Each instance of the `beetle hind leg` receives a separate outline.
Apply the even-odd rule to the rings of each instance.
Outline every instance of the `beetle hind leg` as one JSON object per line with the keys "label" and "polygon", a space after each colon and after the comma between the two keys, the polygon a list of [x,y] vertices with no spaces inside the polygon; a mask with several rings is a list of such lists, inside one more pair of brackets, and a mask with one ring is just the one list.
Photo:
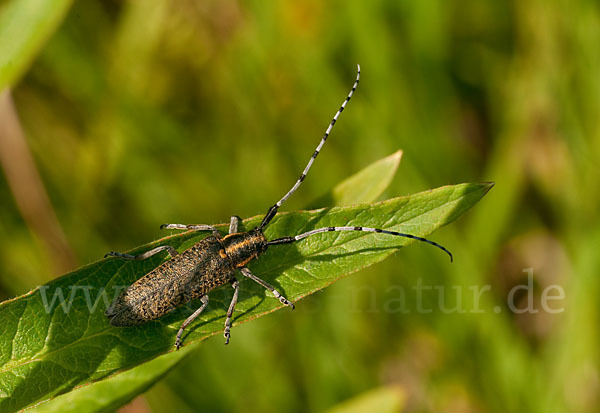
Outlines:
{"label": "beetle hind leg", "polygon": [[181,347],[182,343],[181,337],[185,328],[201,314],[208,304],[209,299],[207,295],[203,295],[200,299],[202,304],[196,311],[183,322],[178,331],[176,338],[175,346],[177,351]]}

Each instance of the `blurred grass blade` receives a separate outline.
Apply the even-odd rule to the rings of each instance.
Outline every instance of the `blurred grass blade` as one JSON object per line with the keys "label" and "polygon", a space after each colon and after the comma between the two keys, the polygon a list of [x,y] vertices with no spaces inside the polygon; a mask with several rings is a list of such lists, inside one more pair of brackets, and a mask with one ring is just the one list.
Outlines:
{"label": "blurred grass blade", "polygon": [[396,172],[401,160],[402,154],[402,150],[398,151],[371,164],[340,183],[331,191],[309,204],[308,209],[313,209],[321,207],[351,205],[362,203],[373,202],[383,194],[390,184]]}
{"label": "blurred grass blade", "polygon": [[[149,388],[164,376],[169,369],[174,367],[182,361],[182,351],[167,354],[127,371],[90,385],[79,387],[68,393],[49,400],[38,405],[33,411],[37,412],[94,410],[113,409],[126,403]],[[393,154],[375,162],[340,183],[331,191],[319,199],[324,201],[319,205],[343,205],[343,203],[365,203],[375,201],[388,186],[397,170],[403,151],[398,151]],[[192,346],[184,347],[187,351]]]}
{"label": "blurred grass blade", "polygon": [[368,391],[339,404],[328,410],[327,413],[359,413],[366,412],[389,413],[397,413],[401,412],[405,403],[406,397],[405,393],[400,386],[391,386],[389,387],[383,387]]}
{"label": "blurred grass blade", "polygon": [[[119,371],[131,368],[173,350],[174,336],[180,324],[196,307],[197,303],[181,307],[160,319],[134,328],[116,328],[109,325],[103,311],[117,292],[165,260],[162,254],[143,261],[125,261],[113,258],[96,262],[64,276],[25,295],[0,304],[0,321],[4,327],[0,337],[0,411],[12,411],[70,390],[77,386],[107,377]],[[295,301],[325,287],[343,276],[380,261],[412,241],[407,239],[376,234],[350,232],[320,234],[295,244],[271,247],[265,255],[250,265],[253,272],[271,283],[290,299]],[[411,233],[418,236],[424,236],[451,222],[480,200],[493,184],[461,184],[439,188],[410,196],[396,198],[378,203],[279,214],[264,233],[268,239],[291,235],[315,228],[334,225],[369,226]],[[214,291],[208,308],[194,324],[185,338],[185,345],[222,333],[223,320],[231,295],[229,289],[222,288]],[[263,289],[249,280],[241,280],[241,291],[234,324],[240,324],[278,309],[282,305]],[[172,236],[139,248],[133,252],[143,251],[159,244],[169,244],[181,251],[205,237],[206,233],[189,232]],[[263,217],[254,217],[243,222],[246,229],[256,226]],[[424,244],[421,248],[431,248],[431,254],[446,259],[442,253]],[[225,232],[226,224],[219,227]]]}
{"label": "blurred grass blade", "polygon": [[64,17],[73,0],[12,0],[0,5],[0,92],[6,87],[14,84],[25,71],[43,45],[53,33]]}

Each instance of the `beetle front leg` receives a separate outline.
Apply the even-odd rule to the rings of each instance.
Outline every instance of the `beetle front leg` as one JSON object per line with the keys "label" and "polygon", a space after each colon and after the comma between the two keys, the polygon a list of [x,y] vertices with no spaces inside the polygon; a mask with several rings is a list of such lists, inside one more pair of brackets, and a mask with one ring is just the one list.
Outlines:
{"label": "beetle front leg", "polygon": [[110,256],[113,256],[129,260],[143,260],[148,258],[162,251],[167,250],[172,258],[179,254],[173,247],[166,245],[164,246],[160,246],[148,251],[138,255],[134,255],[116,252],[112,251],[104,255],[104,259]]}
{"label": "beetle front leg", "polygon": [[265,281],[257,277],[246,267],[242,267],[240,270],[243,275],[258,283],[260,285],[271,292],[282,304],[289,306],[293,309],[295,308],[294,304],[278,292],[275,288]]}
{"label": "beetle front leg", "polygon": [[238,216],[234,216],[236,215],[232,216],[231,215],[229,230],[229,234],[237,233],[238,232],[239,224],[241,220],[242,219]]}

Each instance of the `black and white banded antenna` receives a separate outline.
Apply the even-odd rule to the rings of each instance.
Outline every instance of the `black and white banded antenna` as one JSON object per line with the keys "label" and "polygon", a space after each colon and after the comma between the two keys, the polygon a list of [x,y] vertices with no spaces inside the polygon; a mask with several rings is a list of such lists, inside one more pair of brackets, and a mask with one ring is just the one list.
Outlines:
{"label": "black and white banded antenna", "polygon": [[345,108],[348,102],[349,102],[357,87],[360,79],[360,65],[357,65],[357,77],[348,95],[335,115],[329,125],[324,135],[316,149],[309,160],[304,170],[299,178],[291,189],[274,205],[269,209],[258,229],[261,230],[269,224],[269,223],[276,214],[279,208],[298,188],[302,183],[315,160],[325,143],[330,133],[338,118]]}
{"label": "black and white banded antenna", "polygon": [[[262,222],[257,228],[260,232],[266,227],[277,213],[279,208],[298,188],[304,180],[314,161],[320,152],[338,118],[353,95],[358,85],[360,78],[360,65],[357,65],[357,77],[348,95],[335,115],[316,149],[312,155],[300,177],[289,191],[274,205],[269,209]],[[376,228],[357,226],[342,226],[338,227],[332,226],[312,230],[292,237],[283,237],[267,242],[268,246],[292,243],[316,234],[327,232],[355,231],[379,233],[407,238],[427,243],[442,250],[449,255],[451,262],[453,261],[453,256],[451,252],[441,245],[428,239],[410,234],[387,230]]]}
{"label": "black and white banded antenna", "polygon": [[327,232],[356,231],[380,233],[412,239],[430,244],[442,250],[449,255],[451,262],[453,261],[453,256],[451,252],[441,245],[428,239],[405,233],[403,233],[376,228],[356,226],[346,226],[342,227],[327,227],[315,229],[292,237],[285,237],[276,239],[268,242],[267,245],[271,246],[272,245],[286,244],[295,242],[316,234]]}

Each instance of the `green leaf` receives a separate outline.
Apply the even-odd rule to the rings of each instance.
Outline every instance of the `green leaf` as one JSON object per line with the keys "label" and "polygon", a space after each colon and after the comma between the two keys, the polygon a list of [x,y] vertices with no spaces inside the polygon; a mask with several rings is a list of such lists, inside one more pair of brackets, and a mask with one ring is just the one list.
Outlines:
{"label": "green leaf", "polygon": [[[5,328],[0,334],[0,411],[11,411],[68,391],[76,387],[133,367],[173,350],[174,337],[180,324],[199,304],[195,303],[179,308],[160,319],[137,327],[123,328],[111,327],[103,311],[119,289],[130,284],[166,259],[166,253],[143,261],[126,261],[114,258],[99,261],[60,278],[25,295],[0,304],[0,320]],[[296,301],[334,282],[341,277],[382,260],[413,241],[403,238],[369,233],[348,232],[318,234],[295,244],[274,246],[250,266],[254,273],[272,284],[291,300]],[[297,234],[315,228],[334,225],[369,226],[411,233],[418,236],[425,236],[439,227],[450,223],[472,206],[491,188],[492,184],[460,184],[372,204],[279,214],[264,233],[268,239]],[[229,288],[220,288],[211,293],[209,306],[194,323],[183,342],[187,345],[222,332],[224,317],[232,293]],[[241,279],[241,290],[234,325],[245,322],[280,308],[281,304],[262,288],[249,280]],[[205,237],[206,233],[189,232],[171,236],[136,249],[134,254],[164,243],[182,251]],[[260,222],[261,216],[243,221],[245,228],[252,228]],[[442,253],[432,248],[430,252],[444,258]],[[231,335],[235,340],[235,327]]]}
{"label": "green leaf", "polygon": [[[38,404],[32,411],[39,412],[54,411],[109,410],[125,404],[160,380],[169,370],[181,362],[183,353],[179,351],[166,354],[123,373],[116,374],[104,380],[85,386],[81,386],[68,393]],[[320,198],[324,205],[339,205],[344,202],[353,203],[364,203],[371,202],[377,199],[389,185],[397,169],[401,158],[402,150],[375,162],[340,183],[331,191]],[[185,347],[186,351],[198,345]]]}
{"label": "green leaf", "polygon": [[27,411],[36,413],[53,412],[70,413],[97,411],[113,411],[132,400],[137,395],[149,389],[154,383],[162,378],[176,365],[183,361],[190,352],[198,348],[199,343],[183,348],[177,352],[172,352],[158,357],[133,369],[123,372],[105,380],[98,381],[40,404]]}
{"label": "green leaf", "polygon": [[[68,393],[38,404],[31,410],[37,412],[56,411],[107,410],[113,409],[126,403],[139,394],[145,391],[164,376],[169,370],[181,362],[183,353],[179,351],[166,354],[123,373],[116,374],[104,380],[85,386],[81,386]],[[320,198],[322,205],[339,205],[345,202],[350,203],[365,203],[375,201],[387,188],[397,170],[403,151],[398,151],[393,154],[375,162],[340,183],[331,191]],[[187,350],[198,345],[185,347]]]}
{"label": "green leaf", "polygon": [[334,206],[350,205],[375,201],[389,186],[396,172],[401,160],[402,154],[402,150],[398,151],[371,164],[357,173],[346,179],[339,184],[330,192],[320,197],[316,200],[309,204],[308,208],[311,209],[327,206]]}
{"label": "green leaf", "polygon": [[25,71],[37,53],[63,19],[73,0],[11,0],[0,7],[0,92],[8,85],[13,85]]}

